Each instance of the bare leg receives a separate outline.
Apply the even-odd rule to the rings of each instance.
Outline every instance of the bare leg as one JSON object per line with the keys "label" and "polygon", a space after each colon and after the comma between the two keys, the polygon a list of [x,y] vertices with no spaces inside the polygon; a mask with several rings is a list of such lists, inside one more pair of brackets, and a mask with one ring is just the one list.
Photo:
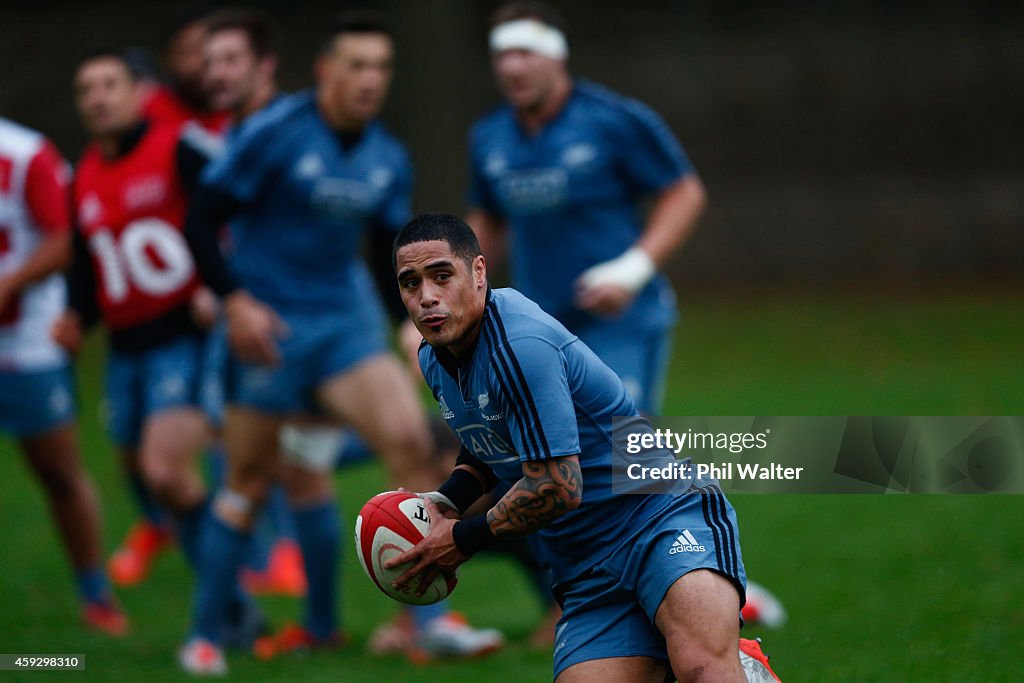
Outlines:
{"label": "bare leg", "polygon": [[645,657],[617,657],[585,661],[566,668],[556,679],[557,683],[591,683],[595,681],[605,681],[609,682],[628,681],[632,683],[663,683],[666,673],[664,663],[656,659]]}
{"label": "bare leg", "polygon": [[252,409],[237,406],[228,408],[225,422],[224,435],[227,459],[226,489],[242,497],[251,505],[249,511],[222,504],[218,506],[217,513],[221,520],[233,527],[242,530],[250,529],[259,507],[267,496],[279,468],[278,436],[283,420],[277,416]]}
{"label": "bare leg", "polygon": [[212,436],[203,412],[197,409],[184,407],[161,411],[147,418],[144,426],[139,452],[139,462],[145,480],[158,499],[171,510],[178,511],[190,509],[202,502],[205,495],[205,485],[197,467],[197,461]]}
{"label": "bare leg", "polygon": [[683,576],[671,586],[656,613],[655,623],[666,639],[672,668],[681,683],[712,681],[716,683],[746,683],[746,678],[739,661],[738,651],[739,631],[739,596],[732,584],[722,576],[709,570],[696,570]]}
{"label": "bare leg", "polygon": [[363,361],[350,370],[327,380],[318,391],[318,397],[331,414],[356,429],[385,463],[393,483],[413,491],[431,491],[443,481],[443,474],[432,455],[433,443],[424,411],[408,373],[392,354],[381,354]]}
{"label": "bare leg", "polygon": [[43,486],[57,527],[74,569],[85,569],[99,566],[101,561],[101,516],[99,502],[91,479],[81,464],[73,426],[68,425],[38,436],[22,439],[20,445],[34,474]]}
{"label": "bare leg", "polygon": [[290,504],[294,507],[299,508],[334,499],[334,488],[331,473],[327,472],[315,472],[287,462],[281,468],[281,482],[285,490]]}

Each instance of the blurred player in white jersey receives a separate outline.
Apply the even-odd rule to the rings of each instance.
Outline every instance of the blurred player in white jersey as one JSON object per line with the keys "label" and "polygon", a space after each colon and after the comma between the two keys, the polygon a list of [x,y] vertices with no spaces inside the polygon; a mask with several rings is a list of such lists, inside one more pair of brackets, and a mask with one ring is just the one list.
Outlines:
{"label": "blurred player in white jersey", "polygon": [[0,117],[0,430],[14,436],[47,496],[53,517],[73,568],[84,618],[90,626],[114,635],[126,634],[129,622],[114,601],[102,568],[101,515],[95,489],[81,462],[74,427],[75,414],[71,370],[63,350],[49,338],[50,327],[64,308],[66,295],[60,272],[70,261],[69,168],[57,151],[42,135]]}

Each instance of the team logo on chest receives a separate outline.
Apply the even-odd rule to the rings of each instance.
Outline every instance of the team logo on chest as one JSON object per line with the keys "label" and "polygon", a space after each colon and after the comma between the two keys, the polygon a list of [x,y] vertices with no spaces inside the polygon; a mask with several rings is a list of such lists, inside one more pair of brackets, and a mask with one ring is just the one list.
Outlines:
{"label": "team logo on chest", "polygon": [[586,143],[577,143],[566,148],[561,155],[561,163],[568,168],[577,168],[585,166],[597,157],[598,153],[596,148],[592,144]]}
{"label": "team logo on chest", "polygon": [[373,169],[367,176],[369,184],[378,190],[386,189],[392,181],[394,174],[389,168],[381,166]]}
{"label": "team logo on chest", "polygon": [[378,196],[378,191],[365,183],[346,178],[326,177],[317,178],[314,183],[312,195],[312,205],[319,213],[331,217],[357,220],[372,212]]}
{"label": "team logo on chest", "polygon": [[167,182],[161,175],[148,175],[129,181],[125,186],[123,197],[124,208],[129,211],[141,211],[155,208],[165,202],[169,193]]}
{"label": "team logo on chest", "polygon": [[83,226],[88,226],[100,221],[102,213],[102,206],[99,200],[95,194],[89,193],[83,199],[79,208],[79,220]]}
{"label": "team logo on chest", "polygon": [[486,174],[493,177],[501,174],[508,169],[508,161],[504,155],[500,152],[495,151],[488,155],[484,163],[484,169]]}
{"label": "team logo on chest", "polygon": [[531,213],[561,207],[568,199],[569,177],[567,170],[560,166],[509,170],[501,175],[496,183],[499,194],[507,209],[514,212]]}
{"label": "team logo on chest", "polygon": [[302,156],[297,162],[294,168],[294,172],[296,177],[304,179],[310,179],[315,178],[323,174],[325,170],[324,164],[319,155],[314,152],[310,152]]}
{"label": "team logo on chest", "polygon": [[477,397],[478,407],[482,418],[486,421],[497,421],[501,420],[505,417],[502,412],[493,413],[489,415],[484,409],[490,404],[490,396],[486,392],[481,394]]}

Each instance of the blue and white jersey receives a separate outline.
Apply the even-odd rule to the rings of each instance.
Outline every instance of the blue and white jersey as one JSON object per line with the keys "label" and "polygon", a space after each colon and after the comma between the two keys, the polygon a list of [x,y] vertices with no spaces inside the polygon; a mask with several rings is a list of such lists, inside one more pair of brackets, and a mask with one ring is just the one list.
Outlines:
{"label": "blue and white jersey", "polygon": [[229,195],[244,206],[231,220],[232,244],[229,265],[243,287],[279,310],[304,312],[335,311],[353,305],[363,305],[363,296],[379,302],[372,286],[366,291],[365,267],[359,254],[364,234],[371,225],[398,231],[411,217],[412,166],[404,147],[379,123],[371,122],[358,142],[346,151],[319,112],[312,91],[281,98],[245,122],[233,137],[225,154],[205,169],[204,184]]}
{"label": "blue and white jersey", "polygon": [[[502,107],[475,124],[470,133],[471,180],[468,204],[503,219],[510,230],[513,285],[574,331],[600,321],[573,306],[574,280],[588,267],[618,256],[636,242],[642,230],[637,205],[643,197],[656,193],[694,171],[689,159],[662,119],[646,106],[593,83],[576,80],[571,96],[560,113],[533,136],[521,127],[510,104]],[[632,307],[616,320],[616,324],[665,328],[675,320],[675,298],[666,280],[659,276],[640,292]]]}
{"label": "blue and white jersey", "polygon": [[511,485],[523,476],[522,463],[578,454],[583,481],[581,505],[529,537],[539,560],[551,567],[556,581],[566,581],[584,572],[630,537],[630,533],[671,504],[673,496],[612,494],[612,416],[639,416],[633,401],[617,376],[566,328],[515,289],[490,290],[479,337],[472,355],[460,365],[446,350],[438,351],[424,343],[419,350],[420,366],[447,423],[473,455],[489,466],[500,480]]}

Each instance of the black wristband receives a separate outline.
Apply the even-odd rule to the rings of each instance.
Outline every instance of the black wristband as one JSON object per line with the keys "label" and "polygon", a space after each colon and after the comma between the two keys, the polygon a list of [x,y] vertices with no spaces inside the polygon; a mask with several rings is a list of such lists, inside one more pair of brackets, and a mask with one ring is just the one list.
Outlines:
{"label": "black wristband", "polygon": [[457,522],[452,529],[453,539],[456,546],[461,552],[467,555],[472,555],[482,549],[498,543],[498,539],[492,532],[487,521],[487,515],[483,514],[468,520]]}
{"label": "black wristband", "polygon": [[483,486],[478,477],[464,469],[455,469],[450,476],[438,490],[438,492],[448,498],[456,507],[460,515],[484,494]]}

